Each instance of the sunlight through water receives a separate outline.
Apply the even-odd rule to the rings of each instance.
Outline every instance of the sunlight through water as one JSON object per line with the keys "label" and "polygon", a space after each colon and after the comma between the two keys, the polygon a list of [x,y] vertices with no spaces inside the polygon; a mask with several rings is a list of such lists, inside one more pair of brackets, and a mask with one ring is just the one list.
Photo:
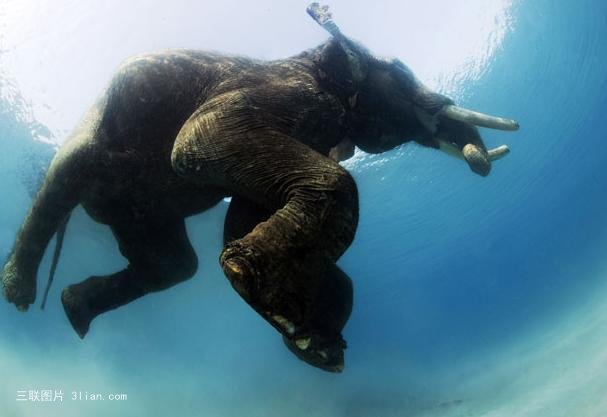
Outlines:
{"label": "sunlight through water", "polygon": [[[338,263],[354,280],[354,310],[343,335],[348,342],[345,373],[330,375],[301,363],[282,345],[279,335],[235,294],[218,265],[227,199],[205,214],[187,219],[188,234],[199,257],[199,271],[193,279],[99,317],[84,341],[75,336],[58,301],[62,288],[92,275],[105,275],[126,265],[109,227],[95,223],[78,207],[68,225],[63,253],[45,312],[34,306],[24,315],[2,300],[0,306],[0,408],[2,416],[155,416],[480,417],[599,417],[607,414],[607,311],[606,307],[607,183],[604,112],[607,107],[607,5],[598,0],[555,4],[551,0],[361,1],[334,0],[328,3],[341,30],[379,56],[400,58],[429,87],[453,98],[458,105],[518,120],[522,129],[513,133],[479,129],[487,146],[509,145],[511,154],[495,163],[488,178],[476,177],[463,162],[412,143],[375,156],[359,151],[343,165],[352,172],[360,193],[360,221],[355,241]],[[212,50],[270,60],[287,57],[322,43],[328,35],[305,14],[306,1],[156,1],[0,0],[0,260],[6,257],[54,152],[105,87],[119,64],[131,55],[170,48]],[[129,394],[123,403],[72,401],[42,404],[14,401],[18,390],[45,390]],[[38,272],[39,293],[48,272],[52,243]]]}

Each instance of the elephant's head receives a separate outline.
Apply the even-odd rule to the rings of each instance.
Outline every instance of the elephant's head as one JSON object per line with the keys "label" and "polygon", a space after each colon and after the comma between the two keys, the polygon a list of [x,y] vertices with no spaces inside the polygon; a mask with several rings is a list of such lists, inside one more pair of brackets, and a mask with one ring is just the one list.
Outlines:
{"label": "elephant's head", "polygon": [[308,7],[308,13],[335,38],[326,45],[320,55],[319,66],[348,99],[352,117],[349,139],[352,144],[369,153],[380,153],[412,140],[422,145],[438,149],[466,161],[473,172],[485,176],[489,174],[492,162],[506,155],[510,150],[504,145],[488,150],[480,136],[477,126],[503,130],[518,130],[518,122],[487,115],[455,106],[452,100],[427,88],[417,80],[411,70],[398,59],[387,60],[375,57],[368,50],[344,36],[333,21],[327,8],[314,3]]}

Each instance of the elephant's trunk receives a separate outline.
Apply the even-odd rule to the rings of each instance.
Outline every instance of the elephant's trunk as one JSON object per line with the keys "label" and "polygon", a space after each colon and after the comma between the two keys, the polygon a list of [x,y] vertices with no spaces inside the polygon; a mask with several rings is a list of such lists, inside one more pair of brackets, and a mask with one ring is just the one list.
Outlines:
{"label": "elephant's trunk", "polygon": [[364,80],[367,74],[367,65],[362,58],[360,53],[358,53],[352,43],[340,30],[333,20],[333,16],[329,11],[329,7],[325,5],[323,6],[316,2],[312,2],[307,8],[307,12],[314,20],[337,40],[343,49],[350,65],[350,69],[353,79],[357,82]]}

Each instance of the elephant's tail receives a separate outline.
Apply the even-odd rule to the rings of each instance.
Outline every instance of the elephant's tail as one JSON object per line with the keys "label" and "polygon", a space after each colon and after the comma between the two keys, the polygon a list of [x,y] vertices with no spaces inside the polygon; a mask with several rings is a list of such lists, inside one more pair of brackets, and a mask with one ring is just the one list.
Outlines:
{"label": "elephant's tail", "polygon": [[54,277],[57,266],[60,256],[63,244],[66,228],[70,217],[70,213],[68,213],[59,226],[56,233],[56,243],[51,265],[48,279],[41,305],[41,309],[43,310],[45,306],[46,302]]}

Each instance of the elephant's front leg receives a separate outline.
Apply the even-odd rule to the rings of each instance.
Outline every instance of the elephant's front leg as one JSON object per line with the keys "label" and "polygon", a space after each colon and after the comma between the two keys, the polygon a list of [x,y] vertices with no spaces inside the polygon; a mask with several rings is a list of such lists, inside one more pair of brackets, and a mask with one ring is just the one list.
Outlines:
{"label": "elephant's front leg", "polygon": [[353,179],[339,164],[271,127],[268,121],[247,106],[237,95],[218,98],[206,104],[183,127],[176,141],[172,156],[173,165],[177,172],[203,184],[220,186],[270,209],[273,213],[267,220],[259,224],[247,235],[226,245],[220,257],[222,268],[235,289],[253,308],[290,340],[306,334],[312,311],[312,304],[326,271],[344,252],[353,240],[358,218],[357,188]]}
{"label": "elephant's front leg", "polygon": [[[309,322],[304,324],[308,330],[308,334],[292,338],[283,337],[284,343],[297,357],[311,365],[332,372],[340,372],[344,366],[344,350],[346,345],[341,333],[351,313],[353,297],[351,279],[333,262],[327,269],[319,284],[319,288],[315,291],[317,295],[312,301]],[[233,196],[226,216],[224,230],[224,246],[247,235],[260,223],[267,220],[274,212],[241,196]],[[303,271],[291,271],[291,275],[284,278],[293,279]]]}

